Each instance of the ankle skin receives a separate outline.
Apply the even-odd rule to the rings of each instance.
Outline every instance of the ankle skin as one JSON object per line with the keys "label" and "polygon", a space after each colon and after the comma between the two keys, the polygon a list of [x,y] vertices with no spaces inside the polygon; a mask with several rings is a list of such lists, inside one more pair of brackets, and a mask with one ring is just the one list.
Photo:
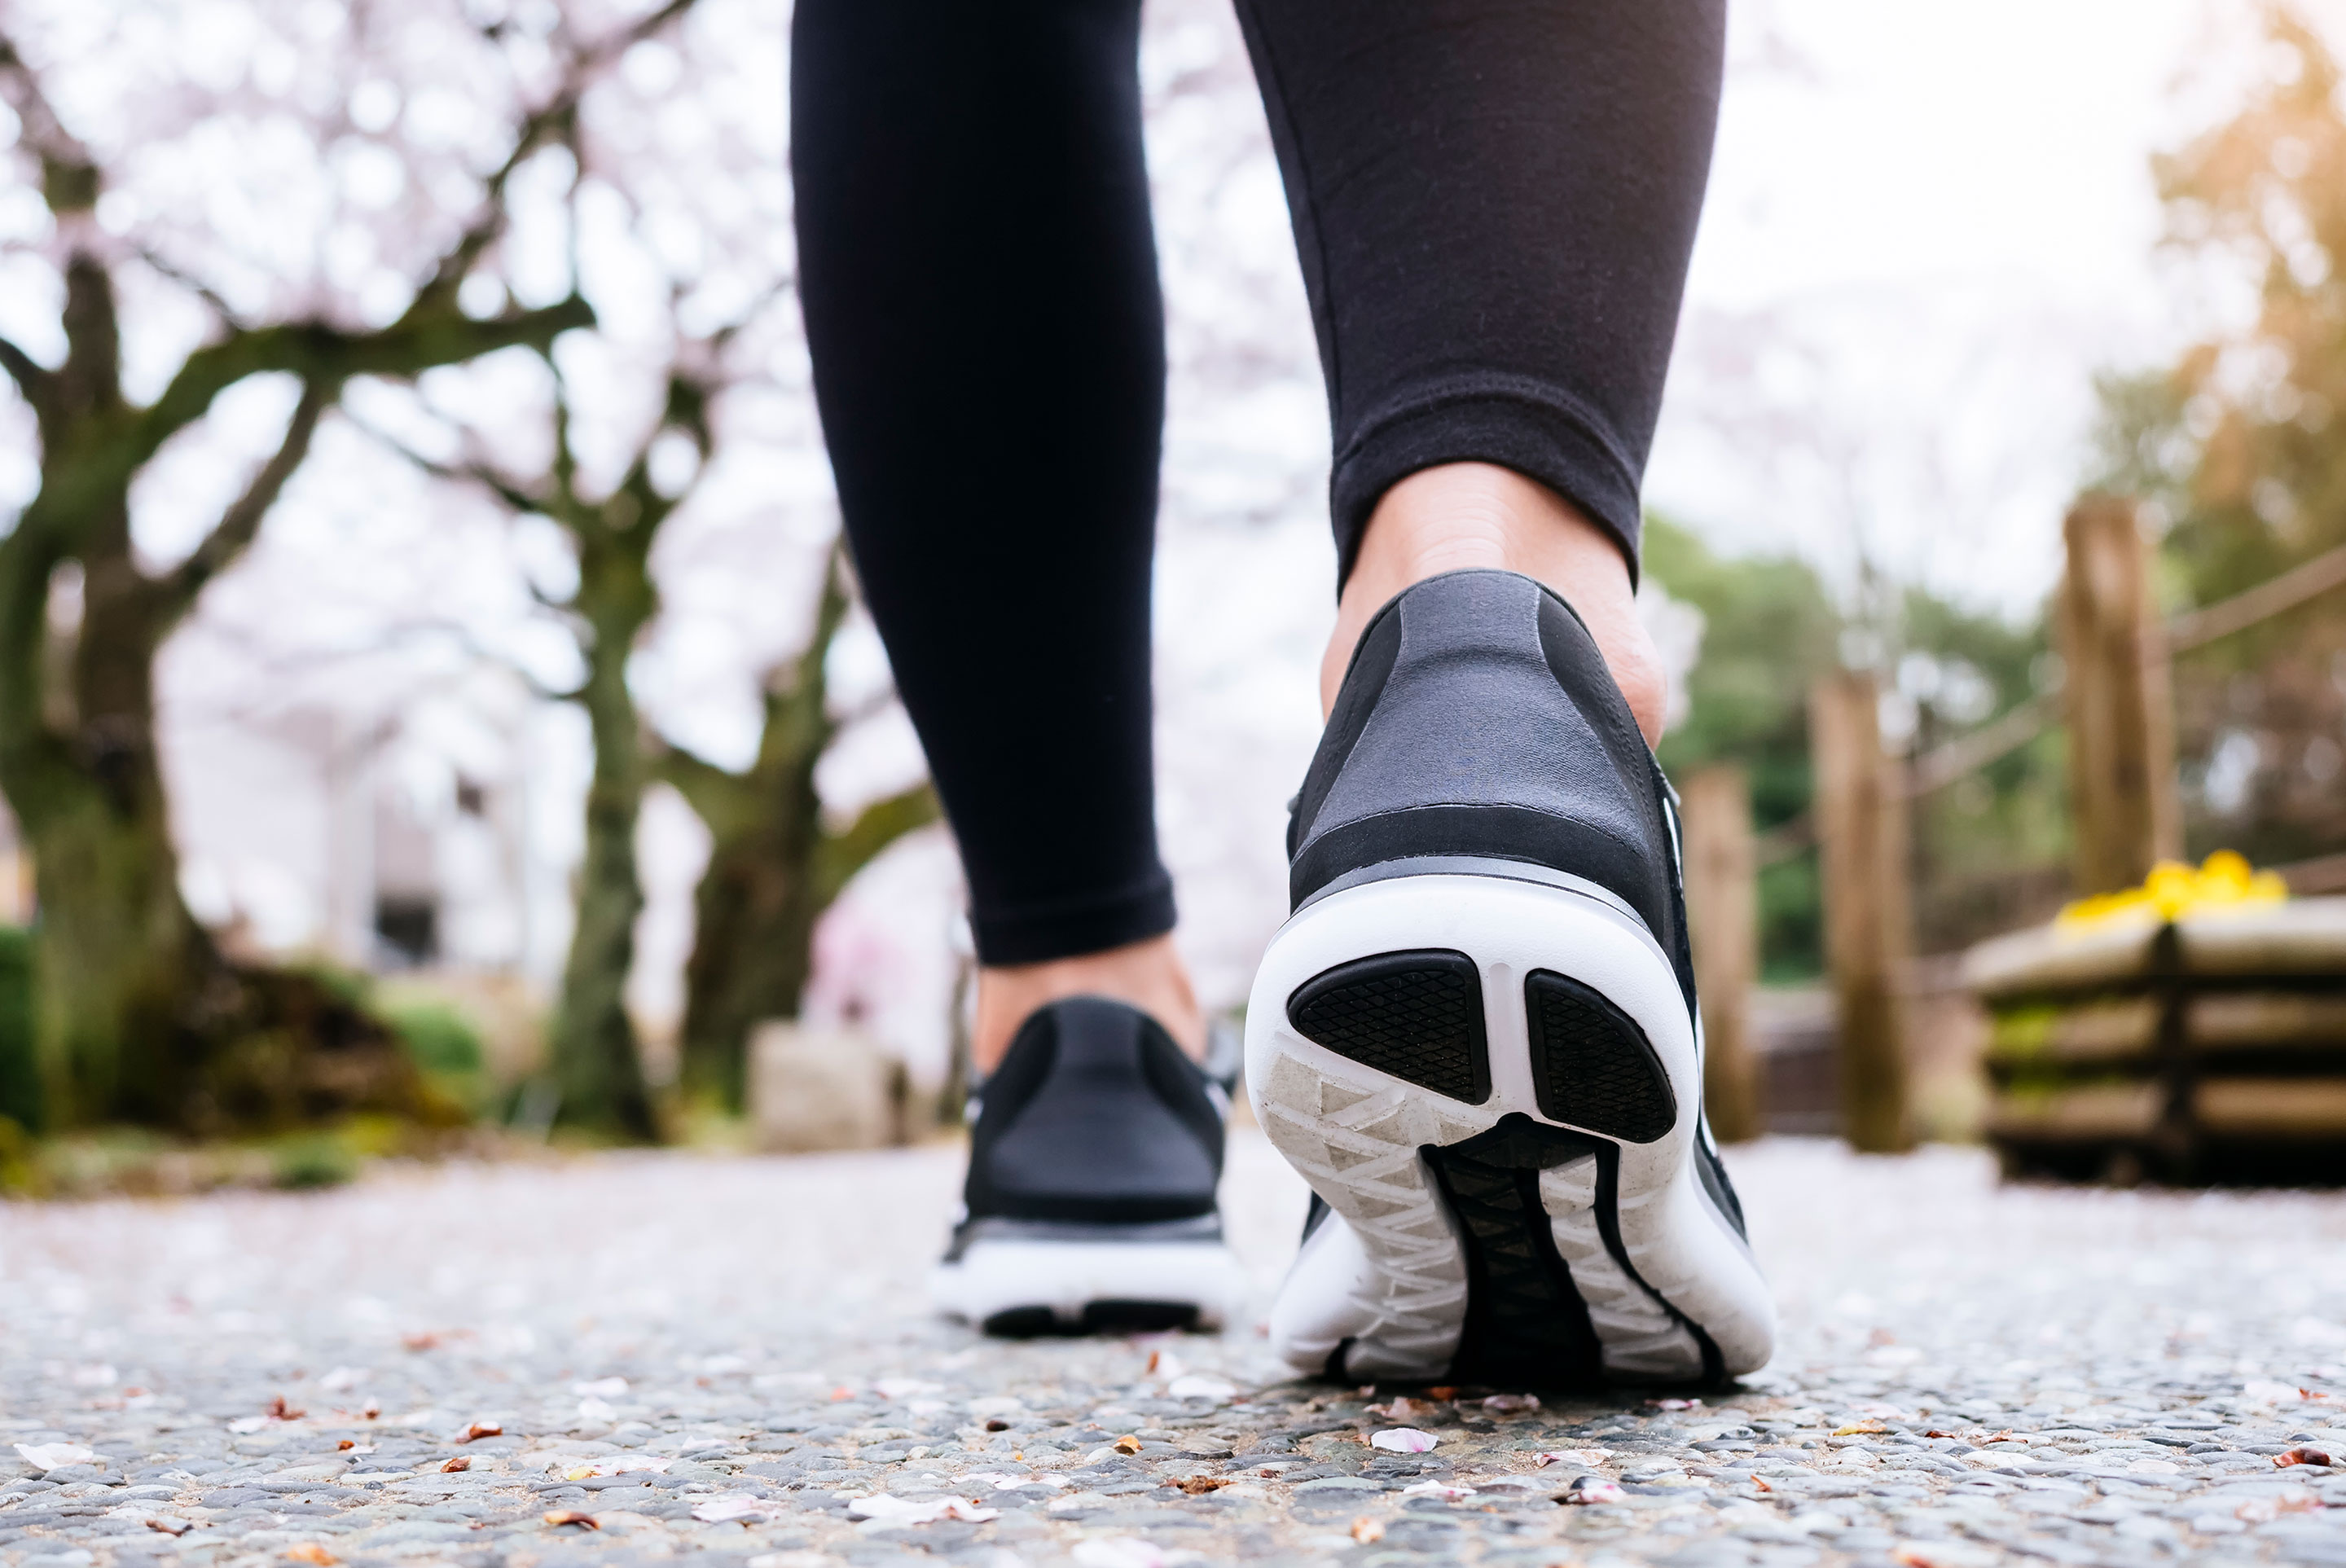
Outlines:
{"label": "ankle skin", "polygon": [[1178,949],[1169,934],[1100,952],[1027,965],[981,968],[978,977],[976,1018],[972,1033],[973,1065],[981,1075],[993,1072],[1020,1025],[1038,1008],[1065,998],[1086,995],[1107,997],[1136,1007],[1154,1017],[1192,1060],[1203,1061],[1206,1048],[1206,1024]]}
{"label": "ankle skin", "polygon": [[1659,740],[1668,685],[1658,653],[1637,612],[1629,565],[1617,541],[1555,492],[1508,469],[1470,462],[1422,470],[1389,489],[1372,514],[1340,601],[1338,620],[1321,664],[1321,692],[1323,716],[1331,710],[1357,640],[1377,611],[1393,596],[1419,581],[1452,571],[1479,568],[1508,570],[1533,577],[1564,596],[1587,626],[1649,745]]}

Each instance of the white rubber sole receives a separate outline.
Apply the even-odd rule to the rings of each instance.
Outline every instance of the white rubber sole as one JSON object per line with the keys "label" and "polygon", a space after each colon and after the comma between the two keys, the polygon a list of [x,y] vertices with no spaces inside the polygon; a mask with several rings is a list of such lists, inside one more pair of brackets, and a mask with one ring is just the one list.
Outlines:
{"label": "white rubber sole", "polygon": [[1244,1272],[1228,1247],[1219,1241],[979,1237],[955,1259],[937,1265],[931,1276],[931,1296],[941,1310],[994,1332],[1015,1335],[1219,1327],[1239,1307],[1246,1288]]}
{"label": "white rubber sole", "polygon": [[[1248,1012],[1247,1080],[1257,1117],[1274,1144],[1333,1211],[1305,1244],[1270,1315],[1272,1346],[1300,1373],[1439,1380],[1466,1364],[1493,1372],[1493,1344],[1462,1343],[1472,1319],[1481,1339],[1497,1313],[1517,1313],[1516,1347],[1541,1327],[1523,1320],[1522,1295],[1477,1304],[1474,1281],[1492,1279],[1488,1214],[1479,1233],[1429,1158],[1473,1139],[1511,1139],[1558,1151],[1525,1165],[1539,1214],[1522,1208],[1525,1228],[1544,1223],[1554,1257],[1521,1266],[1564,1272],[1565,1317],[1585,1310],[1605,1381],[1660,1384],[1735,1376],[1764,1366],[1774,1344],[1773,1300],[1747,1246],[1703,1189],[1693,1161],[1701,1105],[1698,1044],[1670,963],[1642,922],[1601,890],[1447,871],[1369,882],[1333,893],[1297,912],[1274,938],[1257,976]],[[1429,952],[1464,955],[1479,980],[1489,1091],[1479,1104],[1398,1078],[1306,1038],[1289,1017],[1290,998],[1326,972],[1379,955]],[[1642,1143],[1546,1116],[1540,1106],[1525,986],[1536,971],[1569,978],[1633,1020],[1667,1077],[1676,1122]],[[1558,1365],[1514,1365],[1501,1353],[1497,1370],[1531,1384],[1566,1380]],[[1517,1256],[1545,1255],[1536,1237],[1524,1237]]]}

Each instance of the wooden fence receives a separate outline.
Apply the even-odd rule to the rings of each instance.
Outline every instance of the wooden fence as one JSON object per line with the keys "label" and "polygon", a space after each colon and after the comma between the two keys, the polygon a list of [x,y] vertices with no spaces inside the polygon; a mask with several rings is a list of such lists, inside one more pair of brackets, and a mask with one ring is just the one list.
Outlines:
{"label": "wooden fence", "polygon": [[[1810,694],[1814,797],[1808,814],[1755,836],[1744,777],[1734,768],[1706,769],[1684,780],[1688,891],[1704,1021],[1707,1098],[1715,1130],[1727,1140],[1757,1133],[1762,1119],[1751,994],[1757,973],[1757,873],[1813,844],[1819,851],[1836,1046],[1840,1128],[1857,1148],[1887,1152],[1911,1146],[1909,997],[1915,992],[1909,811],[1912,801],[1987,768],[2058,722],[2067,728],[2072,827],[2071,891],[2079,896],[2137,885],[2156,861],[2181,853],[2170,662],[2173,656],[2236,634],[2346,585],[2346,545],[2331,551],[2255,588],[2160,625],[2152,597],[2152,552],[2131,501],[2098,494],[2080,499],[2064,523],[2066,565],[2054,617],[2066,672],[2059,691],[2040,693],[1978,728],[1912,759],[1885,750],[1879,728],[1880,691],[1872,673],[1841,669],[1821,680]],[[2346,891],[2346,855],[2285,869],[2298,891]]]}

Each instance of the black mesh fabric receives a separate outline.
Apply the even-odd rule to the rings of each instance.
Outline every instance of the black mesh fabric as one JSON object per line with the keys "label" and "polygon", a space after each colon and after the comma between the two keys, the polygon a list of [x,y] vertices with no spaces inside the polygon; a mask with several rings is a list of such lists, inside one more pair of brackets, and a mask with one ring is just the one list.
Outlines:
{"label": "black mesh fabric", "polygon": [[1594,1385],[1601,1373],[1601,1349],[1586,1305],[1557,1247],[1537,1188],[1540,1171],[1594,1155],[1594,1142],[1557,1129],[1541,1127],[1516,1113],[1477,1138],[1427,1153],[1428,1161],[1458,1223],[1470,1272],[1469,1310],[1451,1373],[1455,1377],[1504,1382],[1531,1377],[1554,1387]]}
{"label": "black mesh fabric", "polygon": [[1306,983],[1290,998],[1289,1019],[1304,1037],[1348,1059],[1464,1103],[1480,1104],[1489,1096],[1490,1082],[1478,971],[1466,955],[1443,950],[1385,953],[1336,967]]}
{"label": "black mesh fabric", "polygon": [[1663,1068],[1639,1026],[1602,994],[1573,978],[1536,970],[1525,983],[1536,1090],[1542,1112],[1553,1120],[1635,1143],[1649,1143],[1668,1134],[1678,1120],[1675,1098]]}

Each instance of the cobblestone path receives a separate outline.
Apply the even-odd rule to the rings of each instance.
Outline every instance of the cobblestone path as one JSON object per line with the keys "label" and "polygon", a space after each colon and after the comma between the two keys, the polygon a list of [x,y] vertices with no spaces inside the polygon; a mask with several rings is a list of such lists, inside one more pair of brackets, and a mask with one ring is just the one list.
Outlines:
{"label": "cobblestone path", "polygon": [[[2346,1563],[2346,1465],[2281,1463],[2295,1449],[2346,1456],[2346,1197],[2305,1195],[2181,1196],[1998,1187],[1983,1156],[1953,1150],[1867,1161],[1819,1144],[1775,1142],[1733,1160],[1786,1316],[1782,1351],[1767,1373],[1700,1401],[1519,1398],[1517,1390],[1355,1390],[1280,1381],[1250,1321],[1223,1336],[994,1345],[928,1315],[920,1292],[958,1180],[952,1149],[775,1161],[661,1155],[382,1174],[342,1192],[0,1207],[0,1560],[18,1567],[588,1568],[699,1555],[713,1568],[910,1563],[1136,1568],[1188,1562],[1553,1564]],[[1233,1146],[1232,1228],[1267,1299],[1300,1222],[1303,1191],[1258,1137]],[[1431,1433],[1431,1451],[1398,1452],[1365,1441],[1396,1427]]]}

